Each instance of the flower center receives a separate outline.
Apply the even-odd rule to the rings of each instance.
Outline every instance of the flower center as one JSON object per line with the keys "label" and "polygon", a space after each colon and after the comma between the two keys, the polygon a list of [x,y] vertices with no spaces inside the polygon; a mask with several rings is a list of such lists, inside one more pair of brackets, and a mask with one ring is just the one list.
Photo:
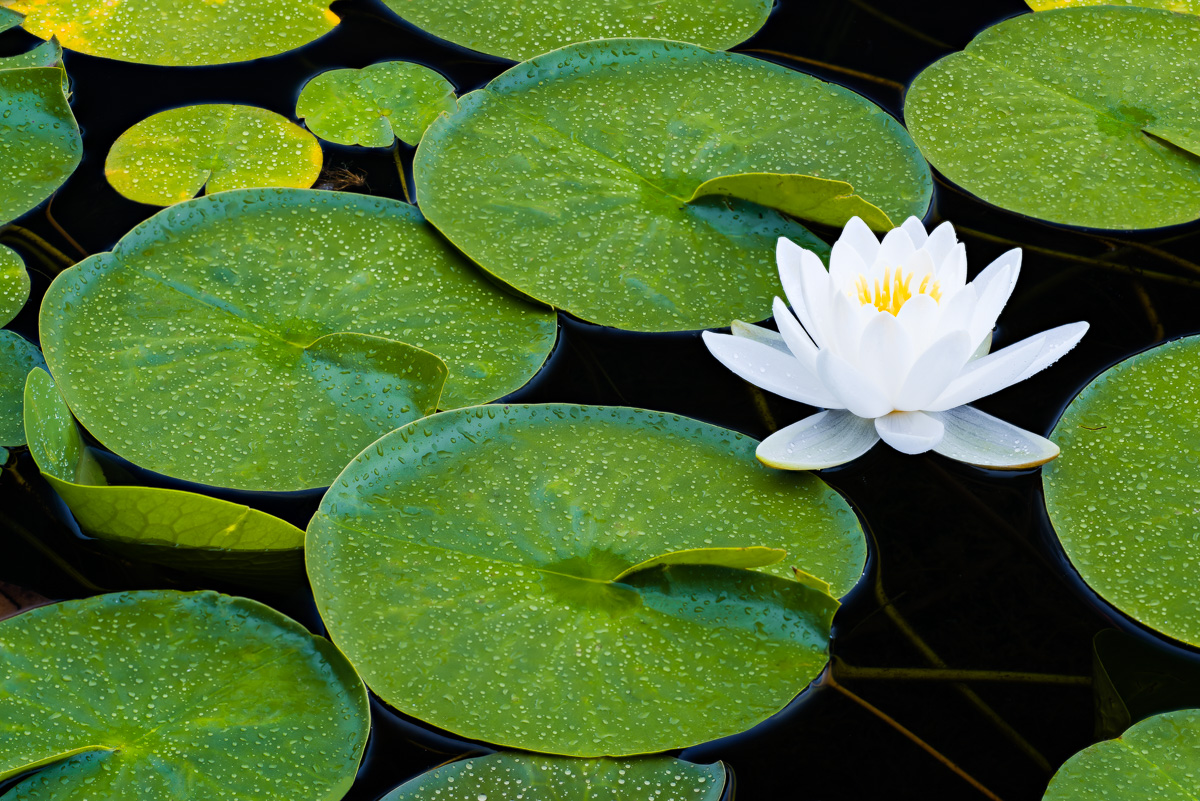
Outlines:
{"label": "flower center", "polygon": [[915,291],[911,287],[915,274],[906,272],[901,268],[896,268],[894,275],[890,269],[886,270],[882,281],[875,279],[872,286],[865,275],[859,275],[855,287],[857,291],[857,298],[862,305],[873,305],[876,309],[897,315],[906,302],[915,295],[926,295],[939,302],[941,296],[940,287],[931,274],[926,274]]}

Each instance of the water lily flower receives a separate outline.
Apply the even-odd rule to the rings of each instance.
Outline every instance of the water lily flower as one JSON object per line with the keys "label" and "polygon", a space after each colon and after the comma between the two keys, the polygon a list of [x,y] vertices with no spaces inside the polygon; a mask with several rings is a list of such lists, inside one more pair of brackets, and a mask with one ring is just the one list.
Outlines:
{"label": "water lily flower", "polygon": [[828,272],[816,255],[781,237],[776,248],[780,279],[795,315],[779,297],[774,300],[774,316],[780,333],[734,321],[731,335],[704,332],[703,339],[714,356],[739,376],[772,393],[826,410],[779,430],[758,445],[757,457],[767,465],[783,469],[820,469],[850,462],[882,440],[907,455],[933,451],[963,462],[1001,470],[1038,466],[1059,455],[1055,443],[966,405],[1030,377],[1055,362],[1077,344],[1088,328],[1086,321],[1060,326],[990,353],[992,330],[1017,281],[1021,259],[1019,248],[1003,254],[970,283],[966,282],[966,251],[947,222],[928,235],[919,219],[911,218],[879,240],[860,219],[853,217],[832,249]]}

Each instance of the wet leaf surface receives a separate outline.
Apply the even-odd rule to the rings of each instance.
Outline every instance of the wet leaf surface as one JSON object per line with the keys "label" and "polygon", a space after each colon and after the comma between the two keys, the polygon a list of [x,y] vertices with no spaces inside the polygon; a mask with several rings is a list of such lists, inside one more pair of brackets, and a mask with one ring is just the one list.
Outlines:
{"label": "wet leaf surface", "polygon": [[29,67],[18,69],[0,69],[0,174],[5,178],[0,184],[0,223],[15,219],[39,204],[58,188],[75,170],[82,158],[82,144],[79,129],[65,96],[65,71],[55,67]]}
{"label": "wet leaf surface", "polygon": [[45,362],[41,353],[35,345],[14,332],[0,329],[0,444],[11,446],[23,445],[25,441],[22,416],[23,408],[23,388],[26,374],[36,367],[45,367]]}
{"label": "wet leaf surface", "polygon": [[1200,14],[1200,4],[1195,0],[1027,0],[1029,6],[1036,11],[1042,11],[1056,8],[1101,5],[1154,8],[1180,13]]}
{"label": "wet leaf surface", "polygon": [[21,310],[29,298],[31,285],[29,275],[20,256],[11,249],[0,245],[0,326],[7,325]]}
{"label": "wet leaf surface", "polygon": [[[676,748],[745,730],[785,706],[823,668],[835,599],[792,578],[795,565],[828,581],[839,596],[852,586],[862,571],[866,543],[847,503],[813,475],[774,472],[753,460],[754,440],[686,418],[628,409],[552,406],[485,406],[441,414],[392,433],[365,450],[334,483],[309,527],[306,558],[317,604],[334,640],[381,698],[406,713],[459,734],[497,744],[576,756],[627,755]],[[713,550],[749,547],[785,549],[788,558],[751,570],[714,565]],[[657,568],[644,563],[670,553]]]}
{"label": "wet leaf surface", "polygon": [[817,178],[812,176],[763,173],[747,173],[714,178],[700,185],[689,199],[691,203],[705,197],[720,196],[742,199],[779,211],[803,221],[841,228],[853,217],[858,216],[875,231],[890,231],[895,225],[880,209],[853,193],[853,187],[846,182]]}

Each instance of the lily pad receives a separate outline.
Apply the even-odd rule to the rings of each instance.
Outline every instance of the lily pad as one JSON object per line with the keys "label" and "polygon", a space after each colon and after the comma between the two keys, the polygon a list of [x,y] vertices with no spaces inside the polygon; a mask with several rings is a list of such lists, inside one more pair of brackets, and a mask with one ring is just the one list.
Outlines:
{"label": "lily pad", "polygon": [[839,86],[759,60],[678,43],[643,40],[616,40],[571,46],[514,67],[478,91],[461,97],[459,113],[436,120],[420,143],[414,166],[420,204],[428,219],[473,260],[506,284],[591,322],[645,332],[727,326],[732,318],[759,320],[770,316],[772,297],[780,295],[774,251],[780,235],[827,254],[829,248],[800,225],[773,210],[729,197],[687,202],[707,180],[749,172],[797,174],[850,182],[861,196],[897,219],[924,214],[930,201],[931,180],[926,163],[902,127],[874,104]]}
{"label": "lily pad", "polygon": [[911,133],[927,157],[946,177],[983,199],[1009,210],[1057,223],[1111,229],[1137,229],[1181,224],[1200,217],[1200,96],[1193,89],[1200,81],[1200,19],[1148,8],[1093,6],[1060,9],[1014,17],[984,31],[962,52],[945,57],[917,76],[906,97],[905,114]]}
{"label": "lily pad", "polygon": [[24,423],[30,451],[44,478],[66,503],[84,533],[103,541],[130,556],[189,571],[240,581],[274,579],[296,572],[301,566],[305,532],[280,519],[249,507],[190,492],[137,486],[110,486],[103,469],[83,443],[72,415],[47,372],[36,368],[30,373],[25,386]]}
{"label": "lily pad", "polygon": [[688,42],[715,49],[726,49],[747,40],[765,24],[773,4],[770,0],[725,0],[713,3],[696,3],[689,0],[625,0],[617,4],[608,0],[525,0],[519,4],[500,0],[457,0],[449,3],[436,0],[383,0],[390,9],[405,20],[434,35],[473,50],[518,61],[573,43],[616,37],[640,37]]}
{"label": "lily pad", "polygon": [[1054,775],[1044,796],[1045,801],[1117,801],[1153,798],[1157,801],[1192,801],[1195,797],[1196,776],[1200,771],[1200,710],[1180,710],[1151,717],[1131,727],[1118,738],[1097,743],[1072,756]]}
{"label": "lily pad", "polygon": [[111,252],[94,255],[57,277],[44,299],[39,322],[50,371],[79,422],[111,450],[145,468],[204,484],[255,490],[297,490],[327,486],[353,455],[381,435],[435,410],[446,380],[445,406],[484,402],[519,388],[539,369],[555,340],[555,315],[495,290],[435,234],[411,205],[381,198],[325,191],[270,189],[228,191],[169,207],[135,228]]}
{"label": "lily pad", "polygon": [[231,63],[276,55],[307,44],[331,30],[340,20],[330,9],[330,0],[145,0],[10,0],[9,9],[27,15],[23,25],[28,32],[45,39],[56,37],[67,49],[111,59],[166,66],[193,66]]}
{"label": "lily pad", "polygon": [[[0,57],[0,70],[33,67],[49,67],[61,62],[62,50],[56,39],[39,44],[25,53],[12,56]],[[19,26],[24,19],[22,15],[4,6],[0,6],[0,33]]]}
{"label": "lily pad", "polygon": [[[813,475],[775,472],[754,460],[755,440],[690,419],[632,409],[551,405],[478,407],[442,413],[389,434],[361,453],[330,488],[308,530],[305,559],[319,609],[332,637],[377,695],[400,710],[444,729],[505,746],[583,757],[648,753],[686,746],[745,730],[780,710],[818,674],[827,661],[829,623],[838,603],[829,594],[793,579],[793,565],[818,576],[843,595],[861,575],[865,554],[863,533],[845,501]],[[746,546],[787,551],[787,559],[751,570],[743,569]]]}
{"label": "lily pad", "polygon": [[375,64],[363,69],[342,69],[325,72],[308,82],[302,89],[295,112],[318,137],[338,144],[389,147],[397,138],[411,145],[417,144],[428,127],[441,113],[452,113],[458,109],[454,86],[438,72],[414,62],[392,61]]}
{"label": "lily pad", "polygon": [[29,297],[31,286],[29,275],[20,256],[10,248],[0,245],[0,326],[6,325],[19,314]]}
{"label": "lily pad", "polygon": [[12,331],[0,329],[0,445],[13,446],[26,444],[23,426],[23,389],[25,378],[32,369],[46,366],[42,354],[37,347]]}
{"label": "lily pad", "polygon": [[199,797],[221,797],[255,801],[296,798],[329,801],[341,799],[353,781],[368,736],[369,714],[366,692],[351,668],[328,641],[313,636],[292,620],[254,601],[211,593],[152,591],[105,595],[28,610],[0,624],[0,780],[37,769],[4,796],[25,801],[64,801],[78,799],[154,798],[158,801],[191,801]]}
{"label": "lily pad", "polygon": [[0,184],[0,223],[15,219],[38,205],[57,189],[76,169],[82,157],[82,144],[79,129],[67,101],[65,71],[57,66],[0,70],[0,104],[5,110],[0,117],[0,174],[5,178]]}
{"label": "lily pad", "polygon": [[1179,13],[1200,14],[1200,1],[1196,0],[1027,0],[1028,5],[1035,11],[1043,11],[1056,8],[1099,5],[1138,7],[1161,9]]}
{"label": "lily pad", "polygon": [[696,189],[689,202],[712,196],[723,196],[747,200],[805,221],[840,228],[856,215],[875,231],[888,231],[895,227],[889,217],[877,207],[853,193],[853,187],[848,183],[809,176],[762,173],[747,173],[716,178],[705,182]]}
{"label": "lily pad", "polygon": [[323,162],[322,148],[314,136],[279,114],[253,106],[212,104],[181,107],[155,114],[125,131],[112,146],[104,166],[108,182],[125,197],[147,204],[164,206],[190,199],[203,189],[209,194],[225,190],[259,187],[309,188],[317,181]]}
{"label": "lily pad", "polygon": [[627,760],[585,760],[539,755],[499,753],[450,763],[416,777],[387,794],[381,801],[500,801],[540,801],[586,799],[597,801],[627,799],[631,801],[720,801],[726,781],[726,771],[722,763],[702,766],[671,758],[650,758]]}
{"label": "lily pad", "polygon": [[1068,407],[1051,436],[1063,454],[1043,469],[1046,503],[1054,528],[1071,562],[1091,589],[1135,620],[1182,642],[1200,646],[1200,599],[1194,589],[1200,577],[1200,336],[1166,344],[1119,363],[1088,385]]}

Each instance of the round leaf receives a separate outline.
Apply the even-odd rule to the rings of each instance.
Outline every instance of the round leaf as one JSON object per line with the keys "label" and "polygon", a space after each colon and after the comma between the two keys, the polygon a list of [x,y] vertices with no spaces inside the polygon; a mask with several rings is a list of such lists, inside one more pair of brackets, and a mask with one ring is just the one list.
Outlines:
{"label": "round leaf", "polygon": [[[554,406],[486,406],[443,413],[391,433],[361,453],[332,486],[308,529],[306,561],[318,606],[333,638],[374,691],[399,710],[453,732],[507,746],[574,756],[629,755],[682,747],[748,729],[785,706],[826,665],[829,622],[837,604],[829,594],[793,579],[793,566],[819,576],[842,595],[860,576],[865,558],[863,533],[846,502],[814,476],[769,470],[754,459],[755,440],[689,419],[631,409]],[[784,549],[788,559],[757,559],[758,570],[743,569],[746,546]]]}
{"label": "round leaf", "polygon": [[44,478],[66,503],[84,533],[103,541],[128,556],[206,575],[256,584],[293,575],[302,564],[304,532],[282,520],[258,510],[192,492],[136,486],[110,486],[102,468],[83,443],[71,413],[47,372],[36,368],[28,376],[25,389],[24,422],[29,449]]}
{"label": "round leaf", "polygon": [[23,426],[23,390],[25,378],[32,369],[46,366],[42,354],[37,347],[12,331],[0,330],[0,444],[10,446],[22,445],[26,442]]}
{"label": "round leaf", "polygon": [[1054,10],[1012,18],[983,32],[962,52],[945,57],[918,75],[907,95],[904,115],[921,150],[945,176],[981,198],[1004,208],[1057,223],[1112,229],[1149,228],[1183,223],[1200,218],[1200,96],[1193,89],[1200,81],[1200,19],[1154,9],[1097,6]]}
{"label": "round leaf", "polygon": [[80,163],[82,152],[80,132],[64,93],[66,80],[64,70],[56,67],[30,67],[19,69],[0,70],[0,104],[5,110],[0,117],[0,174],[5,178],[0,184],[0,223],[15,219],[41,203],[69,177]]}
{"label": "round leaf", "polygon": [[24,29],[47,40],[56,36],[63,47],[91,55],[125,61],[168,66],[193,66],[230,63],[276,55],[304,45],[333,29],[340,19],[329,10],[331,0],[132,0],[11,0],[8,8],[26,15]]}
{"label": "round leaf", "polygon": [[1200,382],[1200,337],[1192,337],[1157,347],[1118,364],[1090,383],[1068,407],[1051,436],[1063,454],[1043,469],[1047,510],[1068,557],[1090,587],[1120,610],[1156,630],[1187,643],[1200,646],[1200,599],[1194,589],[1200,574]]}
{"label": "round leaf", "polygon": [[746,173],[782,173],[845,181],[862,197],[896,219],[925,214],[932,185],[926,164],[904,130],[881,109],[852,92],[801,73],[746,57],[661,41],[619,40],[571,46],[515,67],[480,90],[462,97],[458,114],[436,120],[421,141],[414,167],[422,209],[432,223],[482,267],[510,286],[592,322],[647,332],[726,326],[734,318],[758,320],[770,315],[772,297],[780,294],[774,253],[780,235],[826,253],[828,248],[798,224],[765,207],[734,198],[717,197],[689,204],[698,187],[711,179]]}
{"label": "round leaf", "polygon": [[112,146],[104,167],[109,183],[125,197],[143,203],[164,206],[192,198],[204,189],[210,194],[225,190],[259,187],[309,188],[318,179],[324,158],[317,138],[279,114],[258,107],[237,105],[198,105],[172,109],[153,115],[125,131]]}
{"label": "round leaf", "polygon": [[205,794],[250,801],[296,798],[339,801],[351,785],[364,749],[370,720],[365,688],[337,650],[290,619],[255,601],[211,593],[151,591],[105,595],[33,609],[0,623],[0,781],[40,767],[5,796],[30,801],[133,798],[188,801]]}
{"label": "round leaf", "polygon": [[355,453],[388,431],[435,410],[449,364],[444,406],[483,402],[519,388],[537,371],[554,342],[555,316],[496,290],[445,244],[408,203],[344,193],[279,189],[230,191],[193,200],[162,211],[124,237],[112,252],[93,256],[57,277],[43,301],[40,323],[50,371],[79,422],[111,450],[148,469],[207,484],[255,490],[294,490],[327,486]]}
{"label": "round leaf", "polygon": [[0,326],[6,325],[19,314],[29,297],[31,286],[30,278],[19,255],[14,251],[0,244]]}
{"label": "round leaf", "polygon": [[629,760],[583,760],[549,756],[499,753],[453,762],[416,777],[387,794],[381,801],[502,801],[593,799],[600,801],[645,801],[720,801],[726,780],[726,771],[721,763],[703,766],[671,758],[652,758]]}
{"label": "round leaf", "polygon": [[1196,776],[1200,771],[1200,710],[1180,710],[1151,717],[1129,728],[1118,738],[1097,743],[1072,756],[1054,775],[1044,796],[1045,801],[1118,801],[1148,799],[1159,801],[1192,801],[1195,797]]}
{"label": "round leaf", "polygon": [[396,138],[413,145],[419,142],[426,129],[440,113],[452,113],[458,109],[454,86],[434,70],[413,62],[391,61],[372,65],[361,70],[347,69],[332,70],[321,74],[305,85],[298,100],[296,114],[305,121],[308,128],[323,139],[345,145],[362,145],[370,147],[390,146]]}
{"label": "round leaf", "polygon": [[675,40],[718,49],[729,48],[749,38],[763,26],[772,8],[772,0],[725,0],[709,3],[696,3],[689,0],[625,0],[617,4],[608,0],[524,0],[518,4],[502,0],[459,0],[449,3],[436,0],[383,0],[392,11],[423,30],[472,50],[520,61],[572,43],[620,36]]}

